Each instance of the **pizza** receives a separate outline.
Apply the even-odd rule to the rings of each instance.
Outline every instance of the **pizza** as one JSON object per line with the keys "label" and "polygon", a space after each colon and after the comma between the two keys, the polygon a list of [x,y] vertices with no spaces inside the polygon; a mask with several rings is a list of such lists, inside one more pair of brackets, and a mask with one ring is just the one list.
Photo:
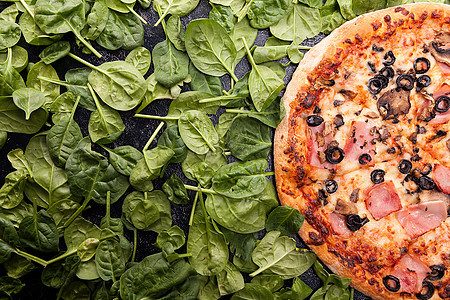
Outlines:
{"label": "pizza", "polygon": [[275,170],[278,193],[282,204],[296,208],[306,217],[299,233],[304,241],[333,272],[352,279],[352,286],[374,299],[450,299],[450,167],[450,6],[442,4],[420,3],[399,6],[363,15],[341,26],[307,53],[294,74],[283,97],[286,113],[275,134]]}

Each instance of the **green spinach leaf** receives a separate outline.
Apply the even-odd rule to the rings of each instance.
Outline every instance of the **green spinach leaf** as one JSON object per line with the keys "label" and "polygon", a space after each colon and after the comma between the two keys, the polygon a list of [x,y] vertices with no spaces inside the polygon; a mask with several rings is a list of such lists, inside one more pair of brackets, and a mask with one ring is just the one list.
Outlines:
{"label": "green spinach leaf", "polygon": [[304,220],[304,216],[296,209],[288,206],[279,206],[274,209],[269,215],[266,226],[266,231],[272,231],[276,230],[281,232],[281,235],[289,236],[298,233],[302,225]]}

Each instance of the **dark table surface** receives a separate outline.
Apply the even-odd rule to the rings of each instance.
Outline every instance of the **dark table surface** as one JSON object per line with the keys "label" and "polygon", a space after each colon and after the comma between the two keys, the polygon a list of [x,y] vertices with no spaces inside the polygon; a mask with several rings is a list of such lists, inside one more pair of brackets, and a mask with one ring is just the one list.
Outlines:
{"label": "dark table surface", "polygon": [[[142,149],[148,139],[159,124],[158,120],[151,120],[132,118],[134,111],[121,113],[126,128],[121,137],[113,144],[112,149],[121,145],[130,145],[138,149]],[[21,279],[26,285],[20,293],[14,299],[54,299],[57,291],[42,285],[40,278],[42,269],[38,268]],[[135,10],[149,23],[145,27],[144,46],[151,51],[155,45],[165,39],[161,26],[154,27],[159,15],[151,8],[142,10],[137,4]],[[4,184],[4,178],[12,169],[6,157],[7,153],[13,149],[20,148],[24,149],[32,135],[14,134],[8,134],[8,139],[5,146],[0,151],[0,185]],[[76,45],[72,36],[67,34],[64,39],[71,38],[72,52],[88,61],[97,65],[107,61],[124,60],[128,52],[123,50],[108,51],[94,44],[96,48],[104,56],[100,59],[92,55],[83,55]],[[156,233],[140,231],[138,237],[138,242],[136,260],[139,261],[151,254],[159,252],[159,249],[152,245],[156,240]],[[188,220],[192,205],[178,205],[171,203],[173,224],[178,226],[188,233]],[[211,7],[207,0],[200,0],[200,4],[189,14],[180,19],[185,28],[190,21],[199,18],[207,18]],[[166,116],[170,100],[157,100],[149,105],[142,113]],[[84,217],[98,225],[105,212],[104,206],[91,202],[91,208],[83,213]],[[83,66],[69,57],[53,64],[60,77],[64,78],[65,72],[69,69]],[[88,123],[90,112],[82,108],[78,108],[75,118],[82,130],[84,136],[88,135]],[[170,164],[164,177],[155,181],[155,188],[160,188],[170,174],[175,173],[186,182],[189,182],[183,174],[179,165]],[[323,284],[311,268],[299,277],[315,290]],[[29,62],[39,62],[38,55],[44,47],[31,47],[22,39],[19,44],[29,51]],[[246,58],[236,66],[236,74],[239,78],[251,69]],[[270,34],[267,28],[266,30],[259,30],[255,44],[262,47]],[[111,216],[120,218],[122,201],[120,200],[111,206]],[[303,45],[314,46],[326,35],[320,34],[315,37],[305,41]],[[286,67],[287,73],[285,79],[286,85],[290,80],[297,65],[290,65]],[[355,290],[354,300],[366,300],[370,298]],[[229,88],[229,79],[224,77],[223,84],[225,89]],[[299,246],[305,247],[300,238],[296,234],[295,238]],[[273,170],[273,154],[269,156],[269,167]],[[101,153],[106,154],[104,150],[94,145],[93,149]],[[1,11],[10,4],[2,2],[0,6]],[[132,241],[131,232],[126,232],[126,237]],[[218,116],[213,116],[213,123],[217,122]],[[153,72],[153,64],[146,77]],[[6,272],[0,268],[0,277]],[[280,62],[287,63],[286,57]],[[188,90],[187,85],[182,90]],[[219,110],[218,115],[223,111]]]}

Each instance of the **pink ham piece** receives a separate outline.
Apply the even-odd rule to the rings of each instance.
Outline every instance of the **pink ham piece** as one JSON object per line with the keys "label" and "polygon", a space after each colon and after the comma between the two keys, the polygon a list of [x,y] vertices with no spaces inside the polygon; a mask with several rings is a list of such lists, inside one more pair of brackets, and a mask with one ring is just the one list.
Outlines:
{"label": "pink ham piece", "polygon": [[365,200],[366,207],[372,215],[375,220],[378,220],[388,215],[393,212],[400,210],[402,206],[394,185],[391,181],[387,181],[376,185],[370,188],[367,192],[367,197]]}
{"label": "pink ham piece", "polygon": [[338,235],[340,235],[346,237],[350,236],[353,233],[348,228],[346,224],[346,219],[343,215],[336,213],[332,213],[328,215],[328,220],[334,233]]}
{"label": "pink ham piece", "polygon": [[433,169],[433,179],[436,184],[441,191],[447,194],[450,194],[450,168],[440,165],[435,165]]}
{"label": "pink ham piece", "polygon": [[449,66],[446,64],[441,62],[437,62],[437,63],[441,70],[443,74],[450,74],[450,66]]}
{"label": "pink ham piece", "polygon": [[422,283],[425,278],[428,275],[426,274],[431,272],[431,269],[426,265],[418,258],[408,254],[404,254],[394,267],[391,275],[399,279],[400,283],[400,288],[399,292],[414,293],[419,293],[422,289]]}
{"label": "pink ham piece", "polygon": [[[352,130],[354,130],[354,136],[350,136],[343,150],[345,154],[345,159],[352,161],[358,161],[359,157],[364,153],[371,154],[373,157],[372,153],[375,146],[370,141],[374,138],[370,135],[370,131],[373,126],[370,122],[354,121],[352,124]],[[368,165],[373,165],[373,161],[369,162],[368,161]]]}
{"label": "pink ham piece", "polygon": [[415,238],[439,226],[441,222],[446,220],[447,216],[447,209],[445,203],[442,201],[430,201],[432,202],[421,203],[416,205],[412,205],[405,209],[399,211],[395,214],[397,219],[401,225],[409,235],[413,238]]}
{"label": "pink ham piece", "polygon": [[324,152],[326,149],[326,145],[332,140],[330,135],[324,137],[325,142],[324,145],[319,147],[317,140],[317,134],[323,132],[324,128],[324,122],[321,125],[314,127],[307,126],[307,136],[308,158],[308,162],[311,166],[321,168],[332,169],[336,167],[334,165],[326,161],[323,163],[321,163],[318,152]]}

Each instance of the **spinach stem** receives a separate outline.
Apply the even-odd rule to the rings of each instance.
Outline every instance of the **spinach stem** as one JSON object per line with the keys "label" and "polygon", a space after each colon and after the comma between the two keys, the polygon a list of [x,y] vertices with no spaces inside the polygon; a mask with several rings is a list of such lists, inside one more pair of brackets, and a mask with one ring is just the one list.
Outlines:
{"label": "spinach stem", "polygon": [[230,151],[226,151],[222,153],[226,156],[232,155],[231,154],[231,152]]}
{"label": "spinach stem", "polygon": [[106,215],[108,222],[109,224],[110,222],[110,203],[111,205],[110,196],[110,191],[107,191],[106,200]]}
{"label": "spinach stem", "polygon": [[150,119],[163,120],[177,120],[180,118],[178,117],[160,116],[149,115],[141,114],[135,114],[134,117]]}
{"label": "spinach stem", "polygon": [[247,43],[245,39],[245,37],[241,37],[242,40],[247,53],[248,58],[253,68],[257,69],[257,66],[252,56],[249,48]]}
{"label": "spinach stem", "polygon": [[253,2],[255,0],[249,0],[251,1],[247,2],[243,9],[239,12],[238,18],[238,22],[242,21],[242,20],[247,14],[249,10],[250,6]]}
{"label": "spinach stem", "polygon": [[313,47],[308,46],[304,46],[300,45],[297,47],[297,49],[302,50],[309,50]]}
{"label": "spinach stem", "polygon": [[265,176],[271,176],[275,175],[275,172],[267,172],[266,171]]}
{"label": "spinach stem", "polygon": [[28,259],[37,263],[45,267],[48,263],[48,262],[42,259],[28,253],[20,250],[16,248],[15,253],[18,255]]}
{"label": "spinach stem", "polygon": [[143,151],[147,150],[152,142],[156,137],[156,136],[161,129],[164,125],[164,122],[161,122],[155,130],[152,135],[147,142],[143,149]]}
{"label": "spinach stem", "polygon": [[226,111],[224,112],[231,113],[242,114],[246,114],[251,113],[259,115],[268,115],[276,113],[274,111],[264,112],[257,112],[248,110],[232,109],[226,109]]}
{"label": "spinach stem", "polygon": [[[165,11],[161,15],[161,9],[160,5],[155,5],[156,7],[156,11],[157,9],[158,14],[160,17],[157,22],[156,22],[154,26],[157,27],[167,15],[171,6],[169,5]],[[164,30],[165,32],[165,27]]]}
{"label": "spinach stem", "polygon": [[192,226],[194,214],[198,199],[199,194],[198,191],[195,195],[193,203],[193,207],[192,207],[190,216],[189,221],[189,226]]}
{"label": "spinach stem", "polygon": [[74,85],[69,83],[65,81],[57,80],[50,78],[42,76],[38,76],[38,79],[46,82],[53,83],[53,84],[65,86],[65,87],[74,86]]}
{"label": "spinach stem", "polygon": [[209,194],[218,194],[217,192],[211,189],[206,189],[199,187],[188,185],[184,184],[184,186],[186,189],[195,191],[202,192]]}
{"label": "spinach stem", "polygon": [[102,56],[87,40],[85,40],[83,36],[74,28],[70,22],[66,22],[69,27],[70,27],[71,31],[75,34],[76,38],[78,38],[93,54],[99,58],[103,57]]}
{"label": "spinach stem", "polygon": [[68,56],[74,59],[90,68],[97,71],[102,73],[105,74],[105,72],[104,71],[100,69],[96,66],[77,56],[71,53],[69,53]]}
{"label": "spinach stem", "polygon": [[35,16],[33,12],[32,13],[30,6],[24,1],[26,0],[20,0],[20,2],[24,7],[28,14],[30,14],[30,16],[31,16],[33,20],[35,20]]}
{"label": "spinach stem", "polygon": [[210,98],[203,99],[199,100],[199,103],[207,103],[220,101],[225,100],[235,100],[245,98],[245,97],[240,96],[224,95],[222,96],[221,96]]}
{"label": "spinach stem", "polygon": [[87,206],[91,199],[91,197],[89,197],[85,199],[82,204],[72,215],[64,224],[63,226],[66,227],[70,225],[78,216]]}
{"label": "spinach stem", "polygon": [[134,9],[127,5],[127,9],[134,15],[143,23],[146,25],[148,24],[146,20],[142,17],[135,11],[134,10]]}
{"label": "spinach stem", "polygon": [[133,261],[134,263],[136,254],[137,246],[137,229],[135,228],[133,228],[133,250],[131,260],[132,263]]}
{"label": "spinach stem", "polygon": [[68,251],[66,252],[61,255],[56,257],[52,259],[47,262],[49,264],[56,262],[72,255],[76,254],[77,250],[78,249],[74,249],[70,251]]}

